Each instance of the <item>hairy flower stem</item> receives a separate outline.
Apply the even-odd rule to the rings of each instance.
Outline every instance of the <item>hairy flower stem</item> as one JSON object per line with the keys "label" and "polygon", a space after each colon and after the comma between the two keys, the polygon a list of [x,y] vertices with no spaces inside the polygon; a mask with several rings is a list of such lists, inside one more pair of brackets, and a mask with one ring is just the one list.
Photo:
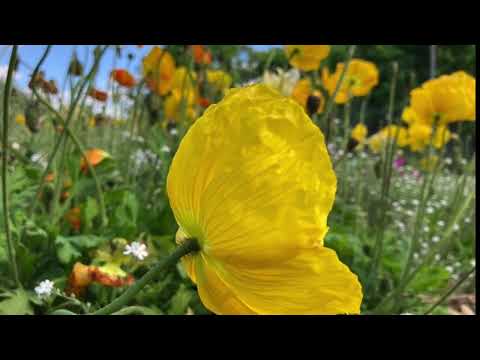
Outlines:
{"label": "hairy flower stem", "polygon": [[[62,138],[65,134],[71,137],[73,141],[81,153],[84,158],[85,156],[85,151],[79,140],[70,128],[69,125],[76,107],[79,101],[85,87],[95,72],[105,51],[108,48],[107,44],[96,57],[91,69],[87,76],[83,81],[76,96],[71,105],[66,120],[64,120],[62,115],[57,111],[45,100],[41,97],[35,87],[32,90],[33,93],[40,102],[41,103],[56,116],[56,120],[60,121],[63,128],[63,132],[59,139],[55,144],[54,148],[49,158],[47,165],[41,178],[40,183],[30,208],[30,215],[32,215],[36,207],[39,196],[45,184],[45,179],[51,167],[56,154],[60,146]],[[106,225],[107,219],[103,196],[98,178],[95,171],[89,162],[87,161],[87,165],[96,185],[98,198],[99,198],[100,211],[102,219],[102,224]],[[47,46],[46,54],[49,48]],[[41,58],[44,60],[45,56]],[[38,71],[39,66],[37,66]]]}
{"label": "hairy flower stem", "polygon": [[9,197],[7,177],[8,153],[9,149],[8,142],[9,99],[10,95],[14,66],[17,57],[18,45],[13,45],[4,90],[3,116],[2,151],[2,195],[4,223],[8,255],[14,280],[17,287],[21,287],[16,259],[16,254],[11,233],[10,225],[9,202]]}
{"label": "hairy flower stem", "polygon": [[335,102],[335,99],[340,89],[344,79],[348,70],[349,65],[354,55],[356,49],[356,45],[351,45],[348,50],[347,57],[345,61],[345,65],[338,82],[336,85],[335,91],[333,93],[329,98],[326,106],[326,110],[324,114],[322,119],[322,123],[325,123],[328,119],[329,115],[332,110],[333,106]]}
{"label": "hairy flower stem", "polygon": [[428,315],[430,314],[440,305],[452,294],[469,278],[471,274],[475,272],[476,268],[475,265],[471,270],[462,277],[452,288],[448,291],[434,304],[424,313],[424,315]]}
{"label": "hairy flower stem", "polygon": [[91,314],[93,315],[109,315],[119,310],[130,302],[138,292],[142,290],[145,286],[163,271],[176,263],[185,255],[200,250],[200,249],[197,239],[187,239],[183,244],[176,248],[176,250],[167,257],[160,261],[153,267],[141,278],[130,287],[120,296],[112,302],[104,307]]}

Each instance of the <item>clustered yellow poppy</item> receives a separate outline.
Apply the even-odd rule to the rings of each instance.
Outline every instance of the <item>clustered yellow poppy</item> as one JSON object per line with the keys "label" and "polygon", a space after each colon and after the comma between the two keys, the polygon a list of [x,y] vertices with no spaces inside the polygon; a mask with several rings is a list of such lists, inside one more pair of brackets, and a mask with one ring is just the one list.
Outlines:
{"label": "clustered yellow poppy", "polygon": [[[374,63],[360,59],[352,59],[349,65],[339,90],[335,98],[335,102],[338,104],[343,104],[349,101],[353,97],[360,97],[368,95],[373,88],[379,84],[379,71]],[[325,88],[332,97],[345,67],[345,63],[338,63],[335,72],[330,74],[329,69],[325,67],[322,70],[322,81]]]}
{"label": "clustered yellow poppy", "polygon": [[201,250],[183,257],[182,261],[191,280],[196,283],[202,303],[216,314],[359,314],[362,297],[361,286],[356,276],[338,258],[334,251],[323,246],[323,240],[328,230],[327,217],[333,205],[336,191],[336,179],[322,133],[296,102],[264,84],[259,84],[230,90],[218,104],[210,106],[200,118],[190,127],[173,159],[167,180],[168,197],[179,228],[176,241],[180,243],[187,238],[197,238]]}
{"label": "clustered yellow poppy", "polygon": [[448,124],[460,121],[475,121],[475,103],[476,99],[475,88],[475,78],[462,71],[459,71],[449,75],[444,75],[426,82],[419,87],[413,90],[410,95],[410,105],[404,109],[402,116],[403,121],[408,124],[408,132],[410,149],[415,152],[424,150],[431,143],[436,148],[441,148],[449,142],[452,138],[456,138],[456,135],[451,133],[448,128]]}
{"label": "clustered yellow poppy", "polygon": [[409,123],[414,122],[421,122],[431,126],[434,125],[446,125],[453,122],[464,121],[475,121],[475,78],[462,71],[458,71],[450,75],[444,75],[426,82],[420,87],[413,90],[410,95],[410,106],[405,109],[404,114],[404,120]]}
{"label": "clustered yellow poppy", "polygon": [[322,60],[329,56],[330,50],[330,45],[285,45],[284,49],[291,65],[296,68],[300,70],[306,71],[310,71],[318,69]]}

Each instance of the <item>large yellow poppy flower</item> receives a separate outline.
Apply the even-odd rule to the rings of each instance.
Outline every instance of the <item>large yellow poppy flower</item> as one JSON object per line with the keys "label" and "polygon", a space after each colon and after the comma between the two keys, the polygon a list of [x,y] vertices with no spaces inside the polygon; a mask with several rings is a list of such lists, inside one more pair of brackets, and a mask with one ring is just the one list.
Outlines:
{"label": "large yellow poppy flower", "polygon": [[318,69],[322,60],[329,56],[330,50],[330,45],[285,45],[285,51],[291,65],[296,68],[300,70],[306,71],[310,71]]}
{"label": "large yellow poppy flower", "polygon": [[356,277],[338,258],[334,251],[322,246],[327,229],[327,217],[333,205],[336,191],[336,179],[325,144],[323,135],[297,103],[265,85],[259,84],[243,88],[230,90],[221,102],[208,108],[205,112],[190,128],[180,145],[171,165],[167,180],[167,190],[170,203],[179,227],[177,243],[189,238],[197,238],[201,250],[186,256],[182,260],[188,274],[197,285],[200,297],[205,306],[217,314],[326,314],[359,313],[362,296],[361,286]]}
{"label": "large yellow poppy flower", "polygon": [[[368,95],[373,88],[378,85],[379,79],[379,72],[375,64],[361,59],[352,59],[349,65],[341,86],[336,96],[335,101],[338,104],[343,104],[349,101],[351,97],[360,97]],[[322,75],[322,81],[325,88],[328,92],[330,96],[332,96],[337,86],[339,80],[344,69],[344,63],[338,63],[335,71],[332,75],[327,68],[323,68]]]}

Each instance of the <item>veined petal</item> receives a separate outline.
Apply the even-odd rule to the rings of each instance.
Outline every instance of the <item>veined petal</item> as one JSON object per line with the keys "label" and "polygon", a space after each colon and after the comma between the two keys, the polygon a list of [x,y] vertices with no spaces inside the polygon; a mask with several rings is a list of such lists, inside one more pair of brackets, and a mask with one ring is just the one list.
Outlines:
{"label": "veined petal", "polygon": [[[272,266],[249,268],[214,261],[209,258],[204,262],[205,268],[214,269],[204,275],[212,277],[212,282],[221,282],[230,289],[234,297],[248,309],[258,314],[285,315],[315,314],[322,315],[349,314],[359,314],[362,297],[362,289],[356,275],[351,272],[338,258],[333,250],[323,247],[318,247],[303,251],[294,258]],[[215,311],[213,307],[222,305],[222,298],[211,297],[212,303],[205,305]],[[231,309],[231,313],[239,313],[239,308]],[[197,265],[196,270],[198,278],[200,269]],[[222,312],[230,312],[229,309],[223,308]],[[199,281],[199,290],[203,285]]]}
{"label": "veined petal", "polygon": [[172,163],[167,181],[167,189],[171,205],[177,221],[187,235],[198,239],[204,251],[218,259],[240,263],[247,265],[273,263],[290,258],[303,248],[309,248],[316,244],[322,244],[327,228],[327,216],[332,207],[336,190],[336,179],[322,134],[298,104],[265,85],[255,85],[250,87],[231,91],[218,105],[211,106],[191,128],[182,141]]}

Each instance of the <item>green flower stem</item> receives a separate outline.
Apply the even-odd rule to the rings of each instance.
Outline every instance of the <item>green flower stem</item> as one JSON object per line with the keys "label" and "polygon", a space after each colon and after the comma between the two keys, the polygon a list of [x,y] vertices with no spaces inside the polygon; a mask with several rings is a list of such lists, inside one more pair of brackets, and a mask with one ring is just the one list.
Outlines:
{"label": "green flower stem", "polygon": [[164,270],[177,263],[180,258],[192,252],[199,251],[200,249],[199,245],[196,239],[187,239],[183,244],[176,248],[176,250],[167,257],[160,261],[141,278],[125,291],[122,295],[106,306],[92,313],[92,315],[108,315],[118,311],[129,303],[139,291],[140,291],[151,281]]}
{"label": "green flower stem", "polygon": [[14,280],[17,287],[21,287],[16,259],[15,249],[11,235],[9,207],[9,196],[7,178],[8,152],[9,151],[8,140],[9,100],[14,67],[17,56],[18,45],[13,45],[5,85],[4,92],[3,115],[2,158],[2,196],[5,234],[9,259],[12,270]]}
{"label": "green flower stem", "polygon": [[[430,190],[429,189],[429,185],[431,185],[430,177],[425,174],[423,179],[421,191],[420,196],[420,203],[417,209],[416,218],[414,226],[414,232],[409,245],[408,253],[406,263],[401,276],[400,284],[405,282],[407,275],[412,265],[413,261],[413,256],[416,249],[418,245],[419,238],[419,234],[421,223],[424,217],[426,204]],[[436,126],[434,125],[427,150],[427,158],[429,157],[432,151],[433,145],[433,141],[435,134],[436,130]],[[397,301],[398,303],[398,296]]]}
{"label": "green flower stem", "polygon": [[469,278],[471,274],[475,272],[476,267],[473,267],[470,271],[463,276],[452,288],[448,291],[434,304],[424,313],[424,315],[428,315],[430,314],[440,305],[452,294]]}
{"label": "green flower stem", "polygon": [[[377,230],[375,243],[373,251],[374,256],[372,262],[369,278],[367,282],[367,286],[369,289],[373,286],[372,293],[372,297],[374,297],[376,292],[376,286],[371,284],[376,278],[377,271],[383,250],[383,246],[385,229],[385,213],[388,207],[388,197],[390,186],[393,167],[393,159],[399,134],[397,131],[395,138],[391,140],[391,136],[388,136],[387,141],[384,159],[382,175],[382,181],[380,201],[379,218],[379,226]],[[393,120],[395,92],[396,88],[398,69],[398,63],[393,63],[393,73],[390,91],[390,98],[387,116],[389,126]]]}
{"label": "green flower stem", "polygon": [[348,100],[344,107],[344,127],[343,125],[344,137],[342,147],[343,148],[345,153],[349,153],[347,148],[350,135],[350,131],[351,103],[351,93],[349,90],[348,96]]}
{"label": "green flower stem", "polygon": [[337,82],[335,90],[332,95],[328,100],[325,113],[323,116],[322,122],[328,121],[327,120],[329,115],[332,110],[333,106],[335,103],[335,99],[340,89],[347,72],[350,63],[354,55],[356,49],[356,45],[351,45],[349,48],[346,60],[345,61],[345,65],[338,82]]}
{"label": "green flower stem", "polygon": [[383,311],[385,307],[393,298],[397,298],[399,295],[414,278],[425,266],[430,264],[434,259],[435,257],[448,241],[453,232],[454,225],[462,218],[470,206],[475,196],[475,192],[471,192],[465,200],[461,207],[457,211],[444,234],[442,238],[437,245],[433,247],[429,253],[417,267],[402,279],[398,287],[391,292],[388,296],[384,298],[382,302],[376,307],[375,312],[379,313]]}

